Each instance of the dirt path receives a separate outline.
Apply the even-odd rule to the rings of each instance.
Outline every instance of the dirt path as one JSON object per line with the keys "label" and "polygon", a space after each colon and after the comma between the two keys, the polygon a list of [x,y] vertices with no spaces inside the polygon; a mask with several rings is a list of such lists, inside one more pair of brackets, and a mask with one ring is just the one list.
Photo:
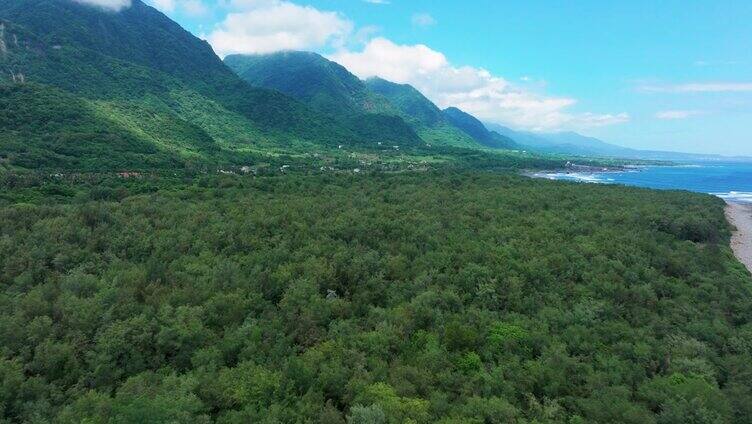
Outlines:
{"label": "dirt path", "polygon": [[738,259],[752,272],[752,204],[728,203],[726,210],[726,215],[729,222],[737,228],[732,237],[731,246]]}

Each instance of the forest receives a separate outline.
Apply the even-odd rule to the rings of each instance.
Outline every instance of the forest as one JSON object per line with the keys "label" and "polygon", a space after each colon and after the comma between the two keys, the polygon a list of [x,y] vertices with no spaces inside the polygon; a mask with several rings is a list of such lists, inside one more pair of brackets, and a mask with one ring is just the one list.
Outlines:
{"label": "forest", "polygon": [[507,173],[447,169],[426,172],[297,174],[269,176],[168,174],[124,178],[102,175],[25,178],[3,175],[0,187],[0,423],[349,423],[353,424],[454,423],[749,423],[752,409],[752,279],[730,253],[722,200],[706,195],[534,180]]}

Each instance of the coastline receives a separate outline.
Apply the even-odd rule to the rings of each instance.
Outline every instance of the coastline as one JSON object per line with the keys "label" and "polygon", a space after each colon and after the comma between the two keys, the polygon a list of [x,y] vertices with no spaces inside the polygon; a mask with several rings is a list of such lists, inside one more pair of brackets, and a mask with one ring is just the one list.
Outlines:
{"label": "coastline", "polygon": [[609,177],[609,174],[615,174],[631,172],[641,172],[643,167],[640,165],[596,166],[586,165],[570,165],[565,167],[556,169],[532,170],[521,171],[521,175],[531,178],[540,179],[588,183],[610,184],[615,182],[614,178]]}
{"label": "coastline", "polygon": [[752,204],[732,202],[728,202],[725,210],[727,219],[735,228],[733,232],[730,245],[735,255],[741,263],[743,263],[750,272],[752,272]]}

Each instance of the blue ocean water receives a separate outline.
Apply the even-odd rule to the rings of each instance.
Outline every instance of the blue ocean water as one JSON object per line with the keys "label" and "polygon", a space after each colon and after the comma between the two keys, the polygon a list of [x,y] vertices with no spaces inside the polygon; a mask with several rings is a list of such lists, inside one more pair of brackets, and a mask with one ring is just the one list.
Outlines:
{"label": "blue ocean water", "polygon": [[674,166],[648,166],[631,168],[624,171],[588,172],[539,172],[535,176],[544,178],[595,183],[618,184],[659,189],[672,189],[686,190],[716,195],[730,201],[752,203],[752,162],[725,163],[711,162],[681,163]]}

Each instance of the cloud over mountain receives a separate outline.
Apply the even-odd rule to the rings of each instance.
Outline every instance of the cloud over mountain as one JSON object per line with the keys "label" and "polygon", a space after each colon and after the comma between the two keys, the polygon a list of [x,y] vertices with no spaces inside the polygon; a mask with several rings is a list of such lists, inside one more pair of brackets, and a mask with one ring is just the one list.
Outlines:
{"label": "cloud over mountain", "polygon": [[175,10],[180,10],[192,16],[199,16],[207,13],[209,10],[208,6],[200,0],[149,0],[153,6],[162,11],[167,13],[177,11]]}
{"label": "cloud over mountain", "polygon": [[[577,101],[571,97],[553,96],[527,82],[517,84],[478,67],[454,65],[442,53],[424,45],[400,45],[382,37],[373,38],[375,30],[368,26],[356,32],[354,23],[338,12],[326,11],[285,0],[222,0],[221,4],[229,13],[204,37],[221,57],[231,54],[262,54],[288,50],[334,51],[329,58],[343,65],[361,78],[377,76],[394,82],[411,84],[441,107],[455,106],[487,121],[509,125],[529,130],[579,130],[628,122],[630,116],[625,113],[605,114],[572,111]],[[414,26],[426,26],[436,22],[429,14],[413,15]],[[171,3],[179,0],[151,0]]]}
{"label": "cloud over mountain", "polygon": [[108,10],[115,11],[119,11],[123,9],[131,6],[131,0],[72,0],[75,2],[88,5],[102,8]]}
{"label": "cloud over mountain", "polygon": [[516,85],[502,77],[493,75],[485,69],[468,66],[454,66],[443,54],[423,45],[398,45],[385,38],[375,38],[368,43],[362,51],[340,51],[330,56],[331,59],[345,66],[362,79],[377,76],[391,81],[413,85],[441,107],[455,106],[487,121],[506,124],[531,130],[583,129],[627,122],[630,116],[625,113],[613,114],[575,113],[567,110],[577,102],[572,98],[550,96]]}
{"label": "cloud over mountain", "polygon": [[285,50],[317,49],[329,44],[340,45],[353,30],[354,24],[336,12],[321,11],[311,6],[303,6],[286,1],[264,0],[232,0],[228,5],[234,9],[206,38],[212,45],[217,53],[223,56],[234,53],[268,53]]}

